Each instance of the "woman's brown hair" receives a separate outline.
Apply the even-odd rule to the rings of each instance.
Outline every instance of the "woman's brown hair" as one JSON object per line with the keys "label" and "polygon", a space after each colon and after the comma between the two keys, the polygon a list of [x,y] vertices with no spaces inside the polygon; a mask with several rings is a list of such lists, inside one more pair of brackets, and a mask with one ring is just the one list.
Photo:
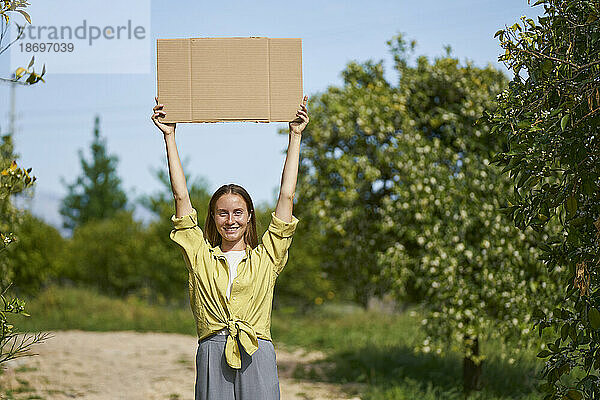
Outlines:
{"label": "woman's brown hair", "polygon": [[250,216],[250,220],[245,233],[244,238],[246,244],[253,248],[257,247],[258,243],[255,212],[251,198],[247,191],[241,186],[234,184],[229,184],[219,187],[212,196],[209,203],[209,211],[205,222],[204,231],[205,235],[211,246],[215,247],[221,244],[222,238],[217,229],[214,219],[214,214],[216,207],[216,203],[220,197],[226,194],[235,194],[241,196],[244,200],[246,204],[247,210]]}

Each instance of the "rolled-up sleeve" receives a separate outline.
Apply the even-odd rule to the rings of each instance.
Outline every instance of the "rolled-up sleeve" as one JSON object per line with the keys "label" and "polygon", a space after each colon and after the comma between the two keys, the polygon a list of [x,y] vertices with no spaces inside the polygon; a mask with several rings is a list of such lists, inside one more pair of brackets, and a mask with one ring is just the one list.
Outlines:
{"label": "rolled-up sleeve", "polygon": [[299,221],[296,217],[292,216],[292,221],[288,223],[276,217],[274,212],[272,212],[272,218],[269,226],[262,239],[262,244],[266,253],[268,254],[274,265],[274,270],[278,275],[282,270],[287,262],[288,254],[288,250],[291,244],[294,232]]}
{"label": "rolled-up sleeve", "polygon": [[174,228],[170,233],[170,239],[179,245],[182,251],[187,267],[193,271],[196,266],[196,257],[198,253],[202,248],[207,246],[203,233],[197,223],[197,213],[194,208],[190,214],[177,218],[174,214],[171,218]]}

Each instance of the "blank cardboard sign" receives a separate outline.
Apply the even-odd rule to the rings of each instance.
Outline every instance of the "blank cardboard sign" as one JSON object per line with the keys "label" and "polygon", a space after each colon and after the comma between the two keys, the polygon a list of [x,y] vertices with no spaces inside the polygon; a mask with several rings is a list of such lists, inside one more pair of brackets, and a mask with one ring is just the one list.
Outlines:
{"label": "blank cardboard sign", "polygon": [[165,117],[162,122],[210,122],[233,121],[280,122],[293,120],[303,96],[302,77],[302,58],[301,39],[289,38],[276,38],[253,37],[249,38],[213,38],[157,39],[157,83],[159,103],[164,104]]}

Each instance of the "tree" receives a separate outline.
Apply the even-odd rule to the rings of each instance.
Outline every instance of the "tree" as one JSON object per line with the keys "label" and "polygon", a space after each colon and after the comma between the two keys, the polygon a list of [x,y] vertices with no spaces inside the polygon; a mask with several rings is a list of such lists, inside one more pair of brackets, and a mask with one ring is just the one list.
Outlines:
{"label": "tree", "polygon": [[13,260],[7,256],[9,248],[14,246],[19,239],[13,232],[19,225],[21,221],[21,212],[12,205],[11,197],[22,192],[33,185],[36,178],[30,175],[31,169],[18,168],[13,151],[11,135],[0,136],[0,271],[0,365],[9,360],[24,356],[33,344],[43,341],[50,336],[45,333],[39,333],[32,335],[19,335],[18,330],[8,320],[9,314],[29,316],[25,311],[25,302],[17,297],[8,297],[8,292],[12,279],[21,271],[16,271]]}
{"label": "tree", "polygon": [[381,62],[351,63],[343,73],[343,88],[332,87],[312,101],[310,126],[304,142],[299,204],[302,217],[318,228],[322,239],[319,254],[324,256],[326,269],[340,280],[346,279],[360,301],[376,291],[391,291],[399,301],[412,301],[420,304],[425,314],[422,323],[428,337],[420,347],[422,351],[442,351],[450,345],[460,346],[464,356],[464,386],[467,391],[480,387],[481,363],[484,357],[479,348],[479,340],[497,337],[508,343],[513,340],[527,344],[532,302],[545,310],[556,288],[544,267],[537,260],[535,232],[519,233],[499,210],[510,181],[489,165],[492,154],[502,148],[502,142],[489,135],[489,127],[474,124],[486,112],[493,111],[495,97],[505,85],[506,78],[494,67],[478,68],[469,63],[463,66],[448,53],[431,63],[426,57],[418,57],[415,66],[409,65],[409,57],[415,46],[398,36],[389,42],[399,75],[399,84],[395,87],[385,80]]}
{"label": "tree", "polygon": [[[333,299],[351,300],[350,296],[344,296],[343,289],[336,287],[333,281],[328,279],[328,275],[321,267],[320,259],[315,251],[318,247],[319,238],[314,236],[314,232],[311,226],[307,225],[304,219],[299,224],[293,240],[293,244],[289,250],[290,255],[283,272],[279,276],[275,285],[274,308],[287,307],[300,312],[307,312]],[[263,214],[266,221],[262,224],[263,230],[259,230],[259,235],[267,228],[271,217],[272,207],[265,208]]]}
{"label": "tree", "polygon": [[[17,298],[7,298],[7,292],[10,285],[10,280],[14,274],[14,267],[6,256],[7,247],[17,241],[17,237],[12,233],[19,221],[20,213],[13,205],[11,201],[12,197],[33,185],[35,177],[30,176],[31,168],[25,169],[18,167],[12,143],[12,131],[7,134],[0,137],[0,272],[0,300],[2,304],[0,308],[0,365],[4,362],[25,355],[30,346],[47,338],[48,334],[22,335],[20,338],[14,325],[8,323],[7,318],[9,314],[29,316],[25,311],[25,302]],[[14,42],[2,45],[6,32],[14,12],[20,13],[30,23],[29,15],[22,9],[29,4],[25,1],[12,1],[0,0],[0,54],[4,53]],[[35,73],[32,68],[34,60],[33,57],[27,69],[21,68],[17,69],[13,78],[0,78],[0,80],[14,84],[19,83],[26,85],[34,84],[40,81],[45,72],[45,66],[41,75]],[[22,33],[24,27],[19,27],[18,39]],[[24,82],[18,81],[24,76],[29,76]]]}
{"label": "tree", "polygon": [[31,169],[26,170],[19,168],[16,162],[12,159],[8,167],[6,155],[12,155],[11,143],[4,138],[0,144],[0,238],[1,242],[0,247],[0,292],[0,365],[4,362],[25,355],[32,345],[48,338],[47,334],[24,335],[20,336],[14,326],[7,321],[10,314],[29,316],[25,311],[25,302],[17,298],[7,298],[7,292],[10,286],[10,280],[15,272],[11,267],[10,260],[6,258],[7,248],[17,240],[16,236],[12,233],[12,229],[18,221],[19,214],[10,201],[11,196],[23,191],[32,185],[36,178],[29,175]]}
{"label": "tree", "polygon": [[302,157],[299,174],[296,212],[301,220],[307,236],[314,241],[313,256],[320,261],[320,266],[330,279],[347,292],[351,298],[366,306],[370,297],[385,292],[389,287],[386,281],[381,279],[375,255],[393,242],[393,238],[382,235],[375,221],[381,220],[381,201],[389,192],[388,182],[394,176],[394,168],[389,152],[395,140],[395,130],[400,122],[397,95],[383,77],[382,64],[367,62],[364,66],[352,62],[343,73],[345,83],[343,88],[330,87],[326,93],[312,97],[310,108],[311,120],[302,143]]}
{"label": "tree", "polygon": [[541,334],[549,327],[555,337],[538,356],[547,359],[543,370],[545,399],[600,398],[600,276],[596,265],[600,262],[599,244],[600,232],[600,139],[597,134],[600,118],[600,6],[597,1],[553,0],[539,0],[534,5],[542,4],[546,12],[536,21],[522,16],[521,22],[500,30],[496,34],[505,53],[499,57],[514,74],[511,82],[499,97],[497,110],[486,118],[494,133],[506,140],[506,146],[494,160],[510,176],[514,191],[506,210],[516,226],[523,230],[530,228],[540,231],[550,224],[557,224],[561,230],[537,243],[548,270],[560,270],[560,281],[566,289],[551,310],[536,310],[535,325]]}
{"label": "tree", "polygon": [[58,277],[59,262],[65,250],[65,240],[55,228],[26,211],[22,216],[20,222],[16,225],[14,234],[20,239],[18,245],[9,247],[6,252],[8,264],[11,270],[12,290],[18,296],[26,296],[31,297],[37,294],[41,288],[52,280]]}
{"label": "tree", "polygon": [[75,228],[72,236],[67,243],[66,251],[61,258],[60,276],[62,280],[67,279],[73,282],[98,289],[102,293],[110,295],[124,297],[128,295],[141,293],[145,289],[151,287],[151,278],[148,273],[153,266],[156,275],[168,275],[167,271],[163,270],[160,265],[154,264],[148,253],[150,241],[145,234],[141,223],[134,220],[131,211],[120,211],[112,216],[101,219],[93,219]]}
{"label": "tree", "polygon": [[110,217],[126,209],[127,199],[125,192],[121,188],[121,181],[116,172],[118,160],[116,156],[108,156],[105,141],[100,136],[99,119],[96,115],[94,127],[94,139],[91,145],[92,159],[88,162],[79,150],[80,163],[83,175],[78,177],[74,183],[67,185],[68,193],[63,202],[60,211],[64,218],[64,227],[72,230],[76,227],[94,219],[99,220]]}
{"label": "tree", "polygon": [[[18,167],[16,160],[9,161],[3,157],[0,160],[0,168],[2,168],[0,175],[0,238],[2,242],[0,251],[4,253],[9,245],[17,240],[12,231],[16,223],[18,223],[20,215],[18,211],[13,205],[11,201],[11,196],[21,192],[34,184],[35,178],[30,176],[31,169],[25,170]],[[8,286],[13,273],[4,256],[0,263],[0,286],[4,288]],[[0,149],[6,150],[5,141],[0,144]]]}
{"label": "tree", "polygon": [[[188,294],[187,287],[188,278],[178,246],[170,240],[169,234],[172,229],[171,217],[174,213],[174,203],[170,180],[168,174],[165,170],[154,170],[155,177],[160,181],[162,189],[150,195],[146,195],[139,198],[139,203],[157,218],[146,227],[146,254],[149,265],[147,274],[150,285],[149,289],[156,299],[172,300],[182,303]],[[202,179],[194,179],[191,175],[187,176],[190,199],[198,214],[198,223],[203,228],[211,195],[208,190],[208,183]]]}
{"label": "tree", "polygon": [[14,265],[7,255],[8,246],[13,246],[18,239],[13,233],[15,226],[19,224],[21,216],[19,210],[14,207],[11,201],[11,197],[25,190],[33,185],[35,177],[30,176],[31,168],[26,170],[19,167],[13,157],[12,144],[10,135],[1,137],[0,148],[0,242],[0,302],[0,364],[12,359],[24,356],[33,344],[40,342],[48,338],[49,334],[41,333],[30,335],[20,335],[13,325],[7,321],[10,314],[29,316],[25,311],[25,301],[15,297],[7,297],[11,281],[18,272],[14,270]]}
{"label": "tree", "polygon": [[[425,300],[426,313],[423,327],[429,335],[421,349],[441,351],[449,342],[462,343],[464,389],[479,389],[484,354],[480,351],[479,341],[496,338],[511,346],[515,341],[520,344],[509,349],[513,353],[532,342],[527,337],[532,303],[546,310],[556,288],[551,277],[538,261],[534,243],[547,232],[536,233],[531,230],[521,233],[511,227],[510,220],[500,212],[510,182],[488,163],[495,152],[502,148],[502,142],[489,135],[489,127],[475,124],[483,114],[495,107],[495,97],[505,85],[506,77],[494,67],[478,68],[468,63],[463,67],[448,54],[430,63],[423,57],[418,57],[416,68],[411,68],[400,59],[397,65],[407,114],[403,124],[404,138],[398,142],[397,151],[404,155],[398,165],[400,184],[394,185],[386,201],[382,231],[400,240],[388,249],[379,259],[384,271],[395,282],[394,289],[399,298],[414,297]],[[395,44],[400,50],[405,44]]]}

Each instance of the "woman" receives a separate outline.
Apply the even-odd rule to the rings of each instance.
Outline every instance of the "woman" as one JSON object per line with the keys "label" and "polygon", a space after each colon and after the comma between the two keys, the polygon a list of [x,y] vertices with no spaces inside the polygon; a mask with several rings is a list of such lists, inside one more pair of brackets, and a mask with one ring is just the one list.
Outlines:
{"label": "woman", "polygon": [[262,245],[257,243],[255,212],[250,195],[239,185],[224,185],[212,195],[203,233],[197,222],[197,214],[190,201],[184,174],[175,143],[175,124],[159,122],[165,113],[157,97],[152,120],[164,135],[171,183],[175,204],[175,215],[171,218],[174,226],[170,236],[181,248],[188,271],[190,303],[196,323],[199,344],[196,356],[195,400],[272,400],[280,398],[275,353],[270,333],[272,299],[275,280],[287,262],[288,250],[298,221],[292,214],[293,202],[298,170],[301,135],[309,121],[306,105],[308,99],[305,95],[294,120],[289,123],[289,141],[278,201],[269,226],[262,238]]}

